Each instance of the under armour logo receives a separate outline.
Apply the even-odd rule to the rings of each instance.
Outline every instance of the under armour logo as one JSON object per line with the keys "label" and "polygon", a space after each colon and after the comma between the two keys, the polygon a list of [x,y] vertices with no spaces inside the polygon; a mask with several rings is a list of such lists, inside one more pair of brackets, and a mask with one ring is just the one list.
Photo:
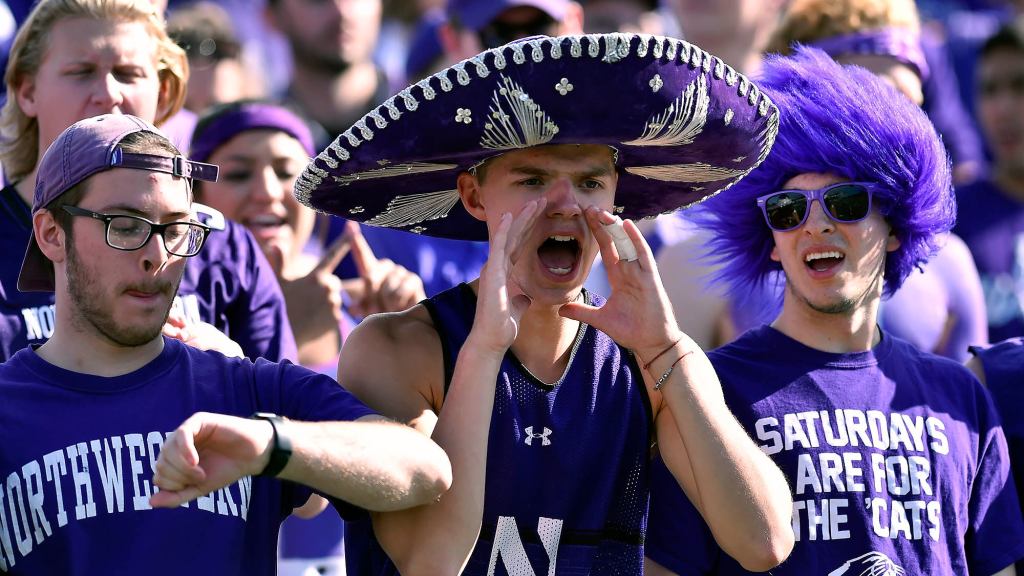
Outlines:
{"label": "under armour logo", "polygon": [[548,438],[552,433],[551,429],[544,427],[542,433],[534,433],[532,425],[524,429],[527,436],[525,440],[525,445],[532,446],[533,439],[541,439],[541,445],[546,446],[551,445],[552,441]]}

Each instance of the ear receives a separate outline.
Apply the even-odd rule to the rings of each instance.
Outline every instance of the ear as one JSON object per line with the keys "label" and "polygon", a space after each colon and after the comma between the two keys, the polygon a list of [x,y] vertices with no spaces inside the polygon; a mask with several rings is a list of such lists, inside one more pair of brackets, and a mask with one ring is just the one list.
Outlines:
{"label": "ear", "polygon": [[777,244],[773,244],[770,254],[770,260],[781,263],[781,257],[780,257]]}
{"label": "ear", "polygon": [[276,7],[272,6],[270,2],[266,2],[262,12],[263,23],[269,28],[279,33],[282,33]]}
{"label": "ear", "polygon": [[55,264],[64,262],[66,258],[66,236],[64,231],[53,217],[52,213],[48,209],[37,210],[33,217],[33,230],[34,238],[41,252]]}
{"label": "ear", "polygon": [[584,12],[583,8],[578,2],[570,1],[567,6],[565,15],[559,25],[558,30],[559,35],[580,35],[584,33]]}
{"label": "ear", "polygon": [[479,183],[477,177],[467,172],[463,172],[459,174],[457,181],[457,187],[463,206],[473,217],[481,221],[486,221],[486,209],[483,203]]}
{"label": "ear", "polygon": [[901,240],[897,237],[894,229],[890,227],[889,234],[886,241],[886,252],[893,252],[901,246]]}
{"label": "ear", "polygon": [[25,76],[15,91],[18,105],[26,116],[33,118],[38,117],[38,108],[35,96],[35,84],[33,76]]}

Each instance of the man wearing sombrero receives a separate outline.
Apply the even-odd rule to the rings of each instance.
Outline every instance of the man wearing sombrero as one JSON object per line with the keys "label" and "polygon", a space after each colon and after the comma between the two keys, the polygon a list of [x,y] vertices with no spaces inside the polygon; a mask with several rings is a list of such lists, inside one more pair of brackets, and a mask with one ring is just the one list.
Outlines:
{"label": "man wearing sombrero", "polygon": [[[630,218],[651,217],[695,203],[730,186],[765,158],[778,128],[778,111],[747,79],[697,47],[675,39],[615,34],[553,38],[536,37],[484,52],[403,90],[347,130],[306,169],[295,189],[300,200],[320,211],[420,234],[491,242],[483,275],[401,313],[370,317],[350,336],[339,361],[339,381],[368,405],[427,434],[445,448],[453,464],[453,489],[435,504],[404,513],[373,515],[373,531],[401,574],[555,574],[634,574],[642,571],[651,447],[654,443],[724,549],[750,569],[767,570],[782,561],[792,546],[790,491],[777,468],[759,451],[725,407],[717,378],[704,354],[676,324],[649,249]],[[608,301],[581,288],[599,250],[606,265],[612,290]],[[369,564],[359,547],[346,545],[349,554],[364,568]]]}

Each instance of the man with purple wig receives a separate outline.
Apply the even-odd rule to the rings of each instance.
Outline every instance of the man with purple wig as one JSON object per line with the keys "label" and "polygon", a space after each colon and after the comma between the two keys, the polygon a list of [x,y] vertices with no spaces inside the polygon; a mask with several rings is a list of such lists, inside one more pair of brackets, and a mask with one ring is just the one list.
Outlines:
{"label": "man with purple wig", "polygon": [[[795,491],[792,524],[797,542],[790,558],[772,572],[777,575],[933,574],[1014,575],[1013,562],[1024,555],[1024,529],[1009,468],[1006,441],[990,397],[971,372],[953,361],[921,351],[877,327],[878,304],[935,252],[937,237],[951,228],[955,215],[948,160],[932,125],[914,104],[862,68],[841,66],[816,49],[802,48],[791,58],[769,58],[759,84],[780,108],[780,129],[772,152],[762,164],[727,193],[706,203],[698,219],[714,233],[709,249],[722,264],[718,277],[739,295],[780,272],[786,281],[781,312],[772,323],[749,331],[733,343],[708,354],[722,382],[727,404],[759,445],[783,470]],[[717,567],[716,574],[746,574],[744,570],[696,535],[685,513],[689,506],[678,490],[662,481],[665,469],[656,467],[647,550],[651,574],[694,573],[693,566]]]}

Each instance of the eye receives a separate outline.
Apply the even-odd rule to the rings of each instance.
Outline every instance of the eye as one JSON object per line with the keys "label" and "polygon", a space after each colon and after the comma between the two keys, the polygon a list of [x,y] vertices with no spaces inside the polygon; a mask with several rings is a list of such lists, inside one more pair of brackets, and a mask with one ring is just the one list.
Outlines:
{"label": "eye", "polygon": [[146,77],[144,70],[141,67],[132,66],[128,67],[120,67],[115,69],[114,72],[115,77],[122,81],[130,82],[135,80],[142,79]]}
{"label": "eye", "polygon": [[604,188],[604,184],[602,181],[595,179],[587,179],[582,182],[581,188],[592,190],[596,190]]}
{"label": "eye", "polygon": [[538,177],[530,177],[519,181],[517,184],[525,186],[539,186],[543,185],[543,180]]}
{"label": "eye", "polygon": [[239,183],[243,183],[252,178],[252,172],[248,170],[229,170],[221,178],[226,182]]}

